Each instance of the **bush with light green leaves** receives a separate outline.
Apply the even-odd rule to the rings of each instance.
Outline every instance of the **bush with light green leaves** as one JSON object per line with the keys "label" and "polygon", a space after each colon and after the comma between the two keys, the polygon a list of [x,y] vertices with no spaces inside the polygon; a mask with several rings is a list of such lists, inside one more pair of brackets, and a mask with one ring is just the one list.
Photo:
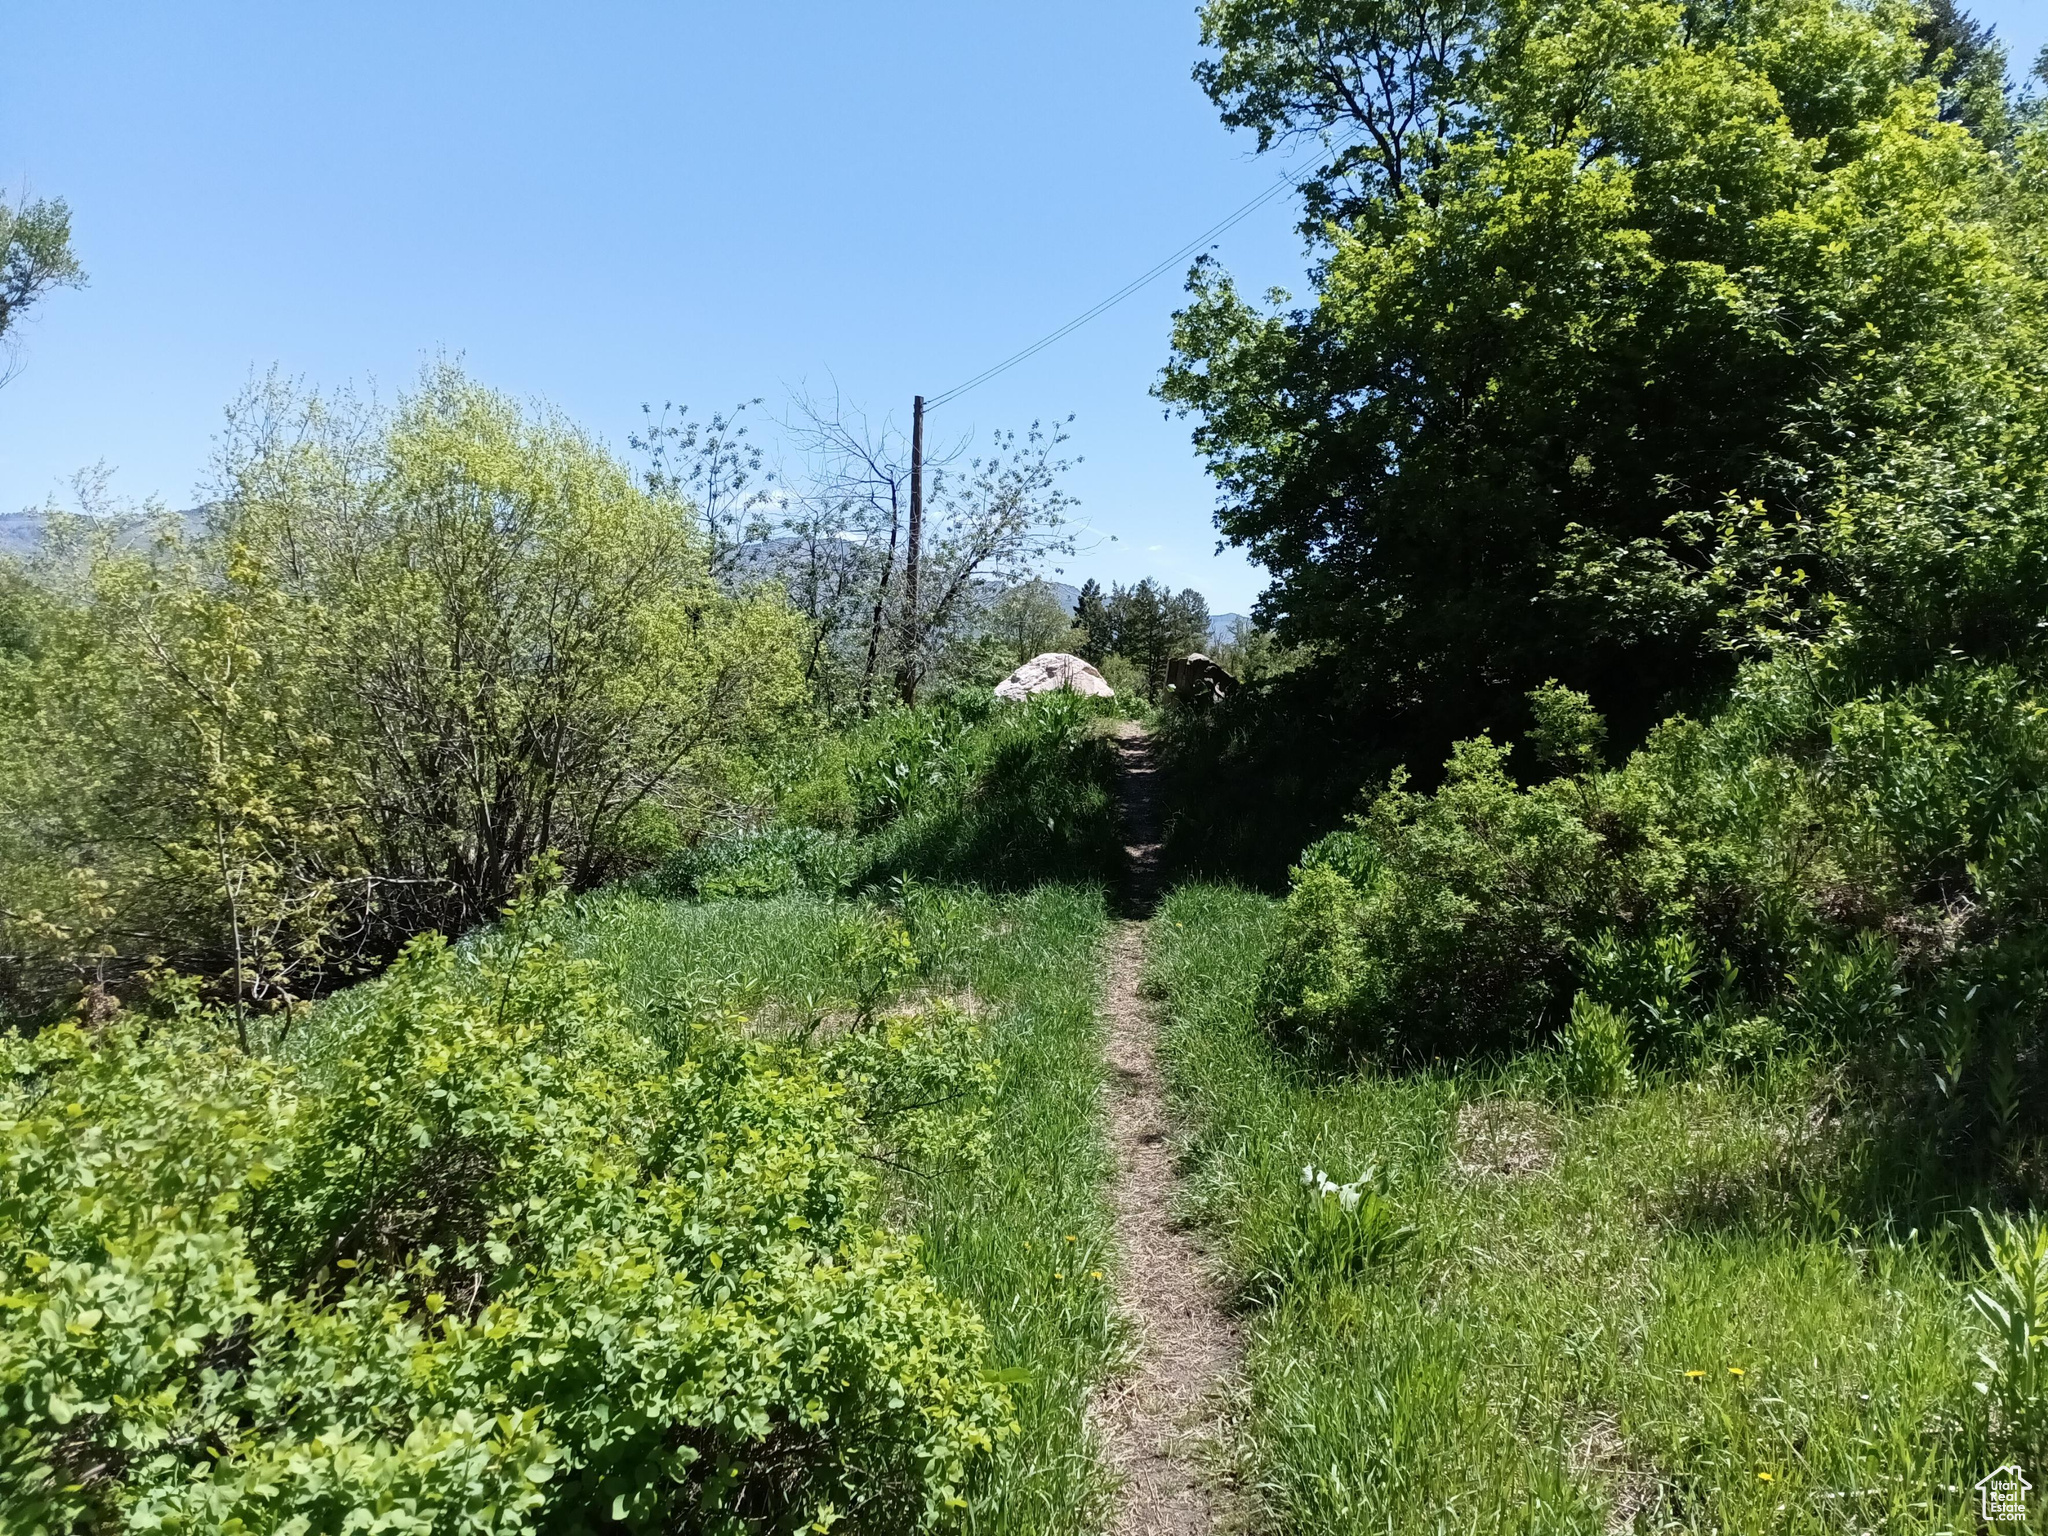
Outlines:
{"label": "bush with light green leaves", "polygon": [[423,937],[295,1065],[243,1056],[220,1017],[193,1007],[0,1042],[0,1502],[9,1529],[504,1531],[537,1529],[896,1530],[949,1524],[973,1466],[1007,1430],[1011,1411],[976,1316],[938,1291],[909,1245],[879,1223],[863,1088],[826,1062],[674,1008],[630,1011],[603,971],[562,953],[545,902],[523,898],[500,931],[463,949]]}

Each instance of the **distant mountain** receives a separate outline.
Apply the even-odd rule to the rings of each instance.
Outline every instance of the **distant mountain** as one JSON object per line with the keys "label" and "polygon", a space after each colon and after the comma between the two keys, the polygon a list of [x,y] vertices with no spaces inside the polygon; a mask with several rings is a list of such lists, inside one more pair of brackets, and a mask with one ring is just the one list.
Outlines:
{"label": "distant mountain", "polygon": [[0,555],[24,558],[31,556],[40,545],[43,527],[43,517],[38,512],[0,514]]}
{"label": "distant mountain", "polygon": [[[47,532],[49,519],[43,511],[29,511],[0,514],[0,555],[28,559],[41,551]],[[147,546],[155,524],[152,518],[141,514],[127,517],[105,520],[115,530],[115,545],[122,548],[142,548]],[[170,514],[183,528],[187,538],[197,537],[205,531],[206,512],[203,507]]]}
{"label": "distant mountain", "polygon": [[1234,613],[1211,614],[1209,621],[1209,643],[1212,647],[1234,642],[1239,638],[1239,629],[1248,630],[1253,627],[1252,621],[1245,616]]}
{"label": "distant mountain", "polygon": [[1070,616],[1077,610],[1080,588],[1064,582],[1046,580],[1041,583],[1062,605]]}

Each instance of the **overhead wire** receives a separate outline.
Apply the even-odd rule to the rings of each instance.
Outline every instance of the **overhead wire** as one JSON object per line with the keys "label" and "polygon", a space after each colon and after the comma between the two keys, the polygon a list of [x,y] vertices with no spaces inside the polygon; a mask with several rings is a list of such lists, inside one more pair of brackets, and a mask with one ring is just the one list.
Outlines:
{"label": "overhead wire", "polygon": [[927,413],[977,387],[1040,352],[1132,296],[1199,249],[1284,192],[1294,189],[1312,172],[1312,168],[1280,177],[1274,184],[1100,302],[1036,342],[947,391],[925,401]]}

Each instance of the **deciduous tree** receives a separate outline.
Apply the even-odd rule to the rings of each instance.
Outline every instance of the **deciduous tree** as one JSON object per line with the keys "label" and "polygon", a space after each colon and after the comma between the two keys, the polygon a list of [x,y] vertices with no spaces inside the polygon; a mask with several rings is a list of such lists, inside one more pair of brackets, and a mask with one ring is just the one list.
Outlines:
{"label": "deciduous tree", "polygon": [[1226,118],[1271,145],[1293,138],[1322,146],[1305,188],[1316,288],[1308,304],[1253,305],[1212,262],[1197,268],[1161,394],[1187,411],[1224,494],[1220,527],[1274,576],[1259,612],[1285,641],[1314,643],[1343,667],[1352,699],[1433,761],[1451,738],[1523,718],[1526,691],[1553,674],[1591,692],[1623,738],[1729,675],[1725,654],[1796,591],[1808,612],[1834,579],[1812,533],[1885,479],[1903,454],[1939,459],[1950,477],[2037,491],[2048,375],[2039,187],[2048,150],[2032,128],[2009,156],[1944,116],[1947,47],[1930,56],[1918,11],[1837,0],[1751,0],[1735,6],[1592,0],[1583,4],[1212,0],[1203,17],[1214,52],[1199,74]]}

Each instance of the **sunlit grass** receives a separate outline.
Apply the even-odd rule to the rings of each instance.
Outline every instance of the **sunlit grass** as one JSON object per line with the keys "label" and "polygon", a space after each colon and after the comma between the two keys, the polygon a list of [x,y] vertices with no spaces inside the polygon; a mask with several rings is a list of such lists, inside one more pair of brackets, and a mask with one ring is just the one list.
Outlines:
{"label": "sunlit grass", "polygon": [[[1861,1235],[1840,1218],[1812,1078],[1792,1071],[1767,1082],[1655,1080],[1612,1105],[1584,1108],[1542,1091],[1539,1062],[1405,1075],[1317,1076],[1281,1056],[1250,1020],[1251,998],[1275,910],[1263,897],[1198,886],[1171,897],[1154,928],[1148,983],[1167,1000],[1169,1065],[1191,1138],[1190,1212],[1213,1231],[1252,1317],[1242,1469],[1285,1531],[1933,1531],[1975,1528],[1974,1481],[1992,1468],[1963,1283],[1971,1262],[1960,1233]],[[1418,1241],[1359,1280],[1299,1278],[1268,1303],[1253,1283],[1301,1202],[1300,1168],[1308,1162],[1342,1181],[1377,1163]]]}
{"label": "sunlit grass", "polygon": [[[1001,1062],[990,1158],[982,1168],[890,1173],[893,1213],[916,1231],[925,1263],[950,1293],[975,1303],[988,1323],[998,1364],[1017,1371],[1018,1432],[1002,1443],[967,1523],[974,1532],[1080,1533],[1097,1527],[1105,1489],[1083,1422],[1085,1399],[1119,1347],[1109,1284],[1110,1218],[1103,1198],[1109,1164],[1100,1123],[1103,1071],[1096,1006],[1105,907],[1093,888],[1045,885],[1023,896],[992,896],[946,888],[913,889],[906,906],[921,967],[906,987],[969,998]],[[584,904],[574,944],[582,952],[608,963],[641,999],[680,995],[702,1009],[723,1010],[796,1028],[813,1012],[838,1010],[857,987],[837,940],[858,904],[805,898],[692,904],[613,895]]]}

